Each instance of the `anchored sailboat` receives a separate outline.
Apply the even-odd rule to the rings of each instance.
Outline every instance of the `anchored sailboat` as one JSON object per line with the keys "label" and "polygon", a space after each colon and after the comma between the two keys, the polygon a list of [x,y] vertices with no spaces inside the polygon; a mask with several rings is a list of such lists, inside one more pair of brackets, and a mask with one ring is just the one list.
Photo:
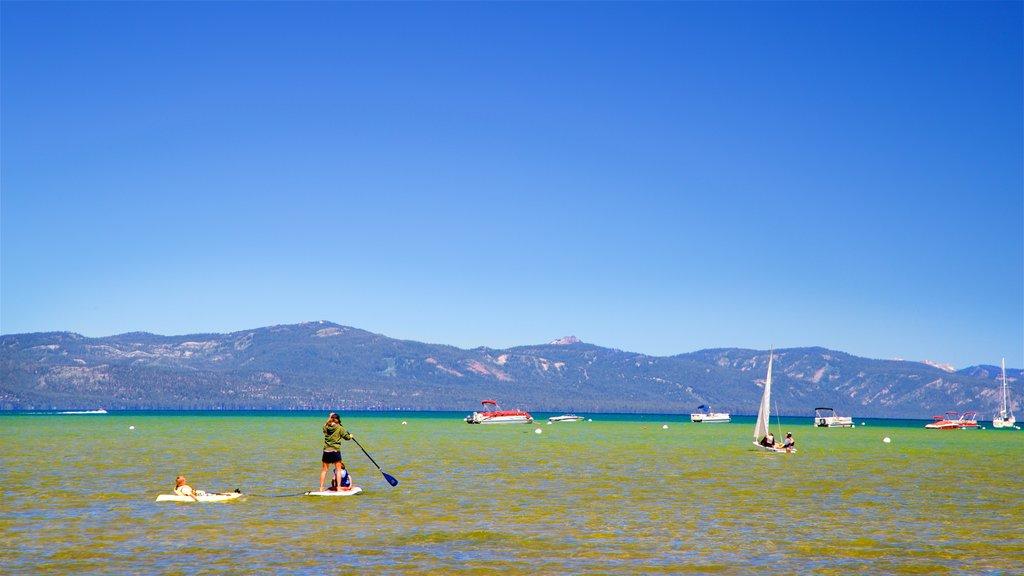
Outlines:
{"label": "anchored sailboat", "polygon": [[753,444],[758,448],[767,451],[785,453],[792,452],[796,452],[796,448],[784,448],[780,446],[762,444],[763,439],[767,438],[769,432],[772,373],[773,351],[770,352],[766,380],[755,426]]}
{"label": "anchored sailboat", "polygon": [[1005,369],[1005,358],[1002,359],[1002,407],[999,415],[993,418],[993,428],[1010,428],[1014,427],[1016,420],[1009,402],[1008,393],[1008,387]]}

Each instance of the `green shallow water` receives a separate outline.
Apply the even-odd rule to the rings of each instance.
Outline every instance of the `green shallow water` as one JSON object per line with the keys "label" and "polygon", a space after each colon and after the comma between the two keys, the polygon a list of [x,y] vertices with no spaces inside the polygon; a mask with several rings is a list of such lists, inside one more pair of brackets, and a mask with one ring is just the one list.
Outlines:
{"label": "green shallow water", "polygon": [[[69,574],[318,573],[460,574],[485,570],[490,573],[639,574],[920,574],[1024,574],[1024,541],[1017,518],[1024,508],[1024,434],[1016,430],[928,431],[921,422],[873,421],[854,429],[814,429],[809,418],[783,420],[781,425],[798,437],[799,454],[762,454],[751,447],[752,420],[701,426],[673,416],[622,417],[594,414],[594,422],[470,427],[458,414],[342,414],[345,425],[399,485],[392,488],[353,443],[345,443],[345,460],[364,493],[353,498],[286,497],[317,487],[323,413],[115,413],[101,416],[0,414],[0,468],[4,490],[0,519],[0,572]],[[170,492],[176,474],[186,474],[192,486],[210,491],[241,490],[249,495],[235,502],[216,504],[154,503],[157,494]]]}

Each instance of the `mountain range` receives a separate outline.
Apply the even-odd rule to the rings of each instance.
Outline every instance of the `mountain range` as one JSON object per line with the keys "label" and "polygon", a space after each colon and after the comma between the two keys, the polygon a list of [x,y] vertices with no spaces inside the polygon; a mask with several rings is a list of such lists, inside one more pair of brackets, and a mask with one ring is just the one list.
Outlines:
{"label": "mountain range", "polygon": [[[323,321],[252,329],[235,333],[165,336],[137,332],[95,339],[68,332],[0,335],[0,410],[162,409],[475,410],[483,399],[494,399],[503,407],[539,411],[689,413],[702,404],[735,414],[755,414],[763,388],[769,354],[768,350],[712,349],[661,357],[602,347],[569,336],[544,344],[498,350],[484,347],[469,349],[397,339],[359,329]],[[828,406],[853,417],[925,418],[948,411],[977,411],[981,420],[989,419],[1000,404],[1000,368],[992,365],[973,366],[958,371],[924,362],[868,359],[821,347],[774,350],[773,401],[781,415],[812,415],[815,407]],[[1007,369],[1007,379],[1013,393],[1023,370]],[[1019,391],[1012,394],[1015,407],[1022,397]]]}

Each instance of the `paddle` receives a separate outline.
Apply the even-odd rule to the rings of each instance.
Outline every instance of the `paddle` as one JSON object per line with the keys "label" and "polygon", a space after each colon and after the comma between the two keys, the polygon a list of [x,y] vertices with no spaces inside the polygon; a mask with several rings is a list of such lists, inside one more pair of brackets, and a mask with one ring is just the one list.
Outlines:
{"label": "paddle", "polygon": [[382,474],[385,480],[392,486],[397,486],[398,480],[392,476],[384,472],[380,467],[355,438],[355,437],[350,438],[357,444],[363,452],[371,461],[378,469]]}

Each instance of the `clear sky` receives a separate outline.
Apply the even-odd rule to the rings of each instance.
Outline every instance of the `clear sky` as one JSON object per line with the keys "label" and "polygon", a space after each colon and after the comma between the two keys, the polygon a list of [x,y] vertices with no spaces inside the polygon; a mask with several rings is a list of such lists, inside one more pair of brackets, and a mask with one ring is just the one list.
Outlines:
{"label": "clear sky", "polygon": [[960,367],[982,363],[1024,367],[1024,21],[1021,2],[373,2],[3,2],[2,6],[2,149],[0,332],[72,331],[95,337],[139,330],[168,335],[229,331],[323,319],[400,338],[472,348],[542,343],[568,334],[604,346],[661,356],[714,347],[824,346],[862,356],[936,361]]}

